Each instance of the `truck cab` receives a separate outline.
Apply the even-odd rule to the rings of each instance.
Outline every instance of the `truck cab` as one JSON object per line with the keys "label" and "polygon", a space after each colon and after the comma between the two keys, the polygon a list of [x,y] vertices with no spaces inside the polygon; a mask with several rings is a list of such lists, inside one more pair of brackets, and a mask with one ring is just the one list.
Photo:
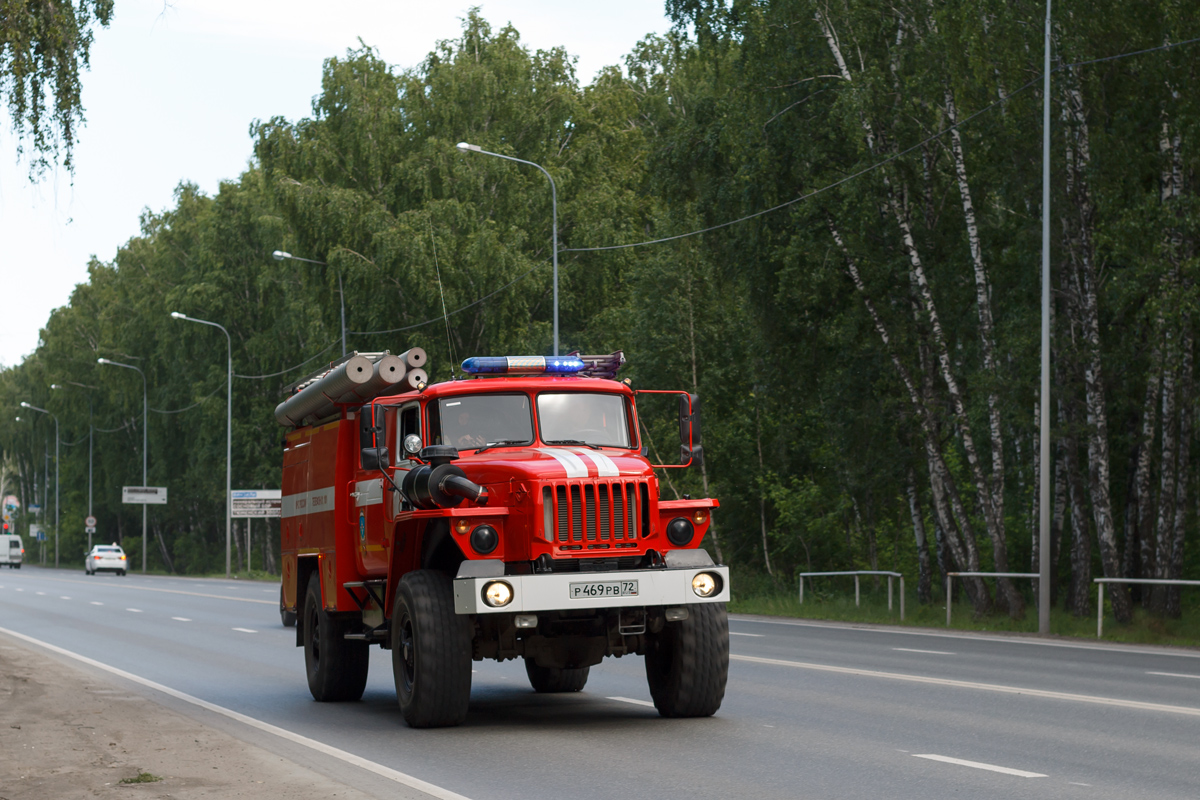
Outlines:
{"label": "truck cab", "polygon": [[24,548],[20,535],[6,534],[0,535],[0,565],[6,565],[11,569],[19,569],[23,562]]}
{"label": "truck cab", "polygon": [[[377,375],[384,355],[351,368],[336,364],[281,403],[275,416],[295,425],[285,437],[282,511],[283,607],[297,616],[297,644],[305,648],[310,689],[317,700],[358,699],[366,683],[367,646],[390,648],[400,707],[410,726],[428,727],[461,723],[468,706],[472,660],[523,658],[532,687],[541,692],[580,691],[591,667],[606,657],[644,656],[652,698],[664,716],[707,716],[719,709],[727,675],[729,574],[698,547],[719,504],[714,498],[665,500],[638,434],[638,392],[614,376],[624,357],[617,353],[605,356],[472,358],[463,363],[464,379],[429,385],[420,380],[372,389],[343,392],[352,369]],[[700,458],[698,397],[680,391],[681,462],[680,469]],[[311,388],[322,386],[323,406]]]}

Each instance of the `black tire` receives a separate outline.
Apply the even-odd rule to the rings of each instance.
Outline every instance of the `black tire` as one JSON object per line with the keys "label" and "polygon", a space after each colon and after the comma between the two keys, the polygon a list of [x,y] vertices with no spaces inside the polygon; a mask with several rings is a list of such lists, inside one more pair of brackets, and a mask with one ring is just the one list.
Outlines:
{"label": "black tire", "polygon": [[711,716],[719,709],[724,696],[728,673],[729,655],[728,617],[724,604],[691,604],[687,620],[666,623],[662,631],[651,637],[645,660],[649,689],[656,708],[663,717],[698,717]]}
{"label": "black tire", "polygon": [[538,666],[533,660],[525,658],[525,667],[532,688],[539,693],[556,693],[577,692],[583,689],[588,679],[590,668],[551,668]]}
{"label": "black tire", "polygon": [[367,681],[369,658],[368,644],[364,641],[348,641],[343,638],[348,626],[332,617],[322,607],[318,574],[314,573],[310,578],[305,597],[303,642],[308,685],[315,700],[324,702],[352,701],[361,699]]}
{"label": "black tire", "polygon": [[472,629],[469,618],[455,613],[452,581],[445,573],[432,570],[419,570],[404,574],[398,585],[391,623],[391,647],[394,677],[399,705],[407,725],[416,728],[454,726],[462,723],[466,717],[470,697],[472,658]]}

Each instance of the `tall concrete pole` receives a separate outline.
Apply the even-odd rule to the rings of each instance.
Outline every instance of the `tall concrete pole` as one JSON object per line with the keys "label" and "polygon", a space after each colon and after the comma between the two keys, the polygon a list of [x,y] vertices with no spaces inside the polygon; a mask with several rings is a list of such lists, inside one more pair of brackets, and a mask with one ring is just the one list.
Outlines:
{"label": "tall concrete pole", "polygon": [[1051,349],[1050,308],[1050,93],[1051,29],[1051,0],[1047,0],[1045,26],[1043,108],[1043,176],[1042,199],[1042,317],[1041,346],[1040,428],[1039,543],[1039,634],[1046,635],[1050,634],[1051,566],[1050,522],[1051,516],[1051,487],[1050,372]]}

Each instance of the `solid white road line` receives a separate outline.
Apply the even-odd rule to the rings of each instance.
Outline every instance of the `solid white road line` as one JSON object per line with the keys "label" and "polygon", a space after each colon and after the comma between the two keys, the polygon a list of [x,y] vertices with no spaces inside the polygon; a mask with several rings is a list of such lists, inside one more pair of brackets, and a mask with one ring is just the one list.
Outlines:
{"label": "solid white road line", "polygon": [[815,621],[789,620],[746,615],[730,615],[731,622],[818,628],[888,634],[1016,644],[1144,655],[1173,656],[1188,658],[1200,658],[1200,653],[1167,648],[1155,649],[1134,647],[1126,645],[1110,645],[1038,640],[1029,636],[1017,636],[1005,637],[966,633],[944,633],[928,630],[907,630],[894,626],[848,625]]}
{"label": "solid white road line", "polygon": [[654,707],[654,703],[649,701],[642,700],[618,696],[613,696],[611,697],[607,697],[607,699],[615,701],[638,705],[641,706]]}
{"label": "solid white road line", "polygon": [[1169,705],[1017,687],[955,680],[811,663],[731,654],[729,659],[767,665],[782,666],[866,677],[882,678],[910,682],[954,687],[1001,693],[1062,700],[1200,717],[1200,708]]}
{"label": "solid white road line", "polygon": [[239,632],[253,634],[258,632],[256,630],[240,627],[235,627],[231,629]]}
{"label": "solid white road line", "polygon": [[1049,777],[1045,774],[1038,773],[972,761],[934,754],[913,754],[914,757],[973,768],[1021,777],[1028,778],[1038,778]]}
{"label": "solid white road line", "polygon": [[730,635],[752,637],[758,638],[762,638],[765,636],[762,634],[744,633],[742,632],[730,631]]}
{"label": "solid white road line", "polygon": [[348,752],[270,724],[249,716],[209,702],[112,666],[20,633],[0,627],[0,634],[6,634],[25,642],[38,646],[183,701],[308,748],[365,770],[396,783],[404,785],[443,800],[470,800],[464,796]]}
{"label": "solid white road line", "polygon": [[[278,605],[277,601],[269,600],[228,596],[155,587],[133,585],[122,583],[121,588],[136,590],[158,592],[217,599],[273,605]],[[76,583],[90,585],[94,585],[95,581],[81,581],[69,579],[61,579],[50,578],[46,579],[61,582]],[[238,588],[236,587],[221,587],[225,588]]]}
{"label": "solid white road line", "polygon": [[953,652],[917,649],[905,648],[894,648],[892,650],[897,651],[924,654],[947,655],[954,655],[957,654]]}
{"label": "solid white road line", "polygon": [[1183,678],[1200,679],[1200,675],[1190,674],[1185,674],[1165,672],[1157,672],[1149,671],[1145,674],[1151,675]]}
{"label": "solid white road line", "polygon": [[188,622],[193,621],[189,618],[186,618],[178,616],[173,616],[172,620],[184,622]]}

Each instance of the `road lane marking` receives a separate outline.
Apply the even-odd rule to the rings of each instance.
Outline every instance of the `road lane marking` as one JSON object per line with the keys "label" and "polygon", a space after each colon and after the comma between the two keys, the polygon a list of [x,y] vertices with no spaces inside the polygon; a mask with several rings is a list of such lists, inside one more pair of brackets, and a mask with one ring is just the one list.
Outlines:
{"label": "road lane marking", "polygon": [[730,654],[731,660],[828,672],[961,688],[1095,704],[1200,717],[1200,708],[1188,707],[1035,689],[887,672],[786,660]]}
{"label": "road lane marking", "polygon": [[38,591],[37,590],[36,595],[40,596],[44,596],[46,592]]}
{"label": "road lane marking", "polygon": [[103,604],[102,602],[96,601],[91,601],[91,604],[97,606],[102,606]]}
{"label": "road lane marking", "polygon": [[924,654],[947,655],[954,655],[957,654],[953,652],[917,649],[905,648],[898,648],[895,647],[891,650],[897,651]]}
{"label": "road lane marking", "polygon": [[60,596],[60,599],[66,600],[70,600],[72,598],[69,596]]}
{"label": "road lane marking", "polygon": [[732,622],[814,628],[900,635],[1039,646],[1141,655],[1170,656],[1189,658],[1200,658],[1200,653],[1168,649],[1165,645],[1162,649],[1139,648],[1127,645],[1075,643],[1034,639],[1026,636],[1003,637],[969,633],[944,633],[928,630],[906,630],[895,626],[845,625],[815,621],[775,619],[751,615],[729,615]]}
{"label": "road lane marking", "polygon": [[730,635],[762,638],[765,636],[762,634],[744,633],[742,632],[730,631]]}
{"label": "road lane marking", "polygon": [[143,613],[141,609],[131,608],[127,608],[124,610],[134,613]]}
{"label": "road lane marking", "polygon": [[[145,591],[150,591],[200,597],[271,605],[278,606],[277,601],[261,599],[225,596],[221,595],[155,587],[139,586],[123,583],[122,588]],[[48,578],[45,580],[91,585],[95,585],[95,581],[81,581],[69,579],[62,579]]]}
{"label": "road lane marking", "polygon": [[1027,778],[1043,778],[1048,776],[1044,774],[989,764],[933,754],[913,754],[914,757],[994,772]]}
{"label": "road lane marking", "polygon": [[188,622],[193,621],[189,618],[181,617],[177,616],[173,616],[172,620],[184,622]]}
{"label": "road lane marking", "polygon": [[23,592],[25,590],[21,588],[17,588],[15,591],[19,592]]}
{"label": "road lane marking", "polygon": [[610,700],[643,706],[651,707],[651,708],[655,707],[653,702],[642,700],[618,696],[606,697]]}
{"label": "road lane marking", "polygon": [[245,633],[253,634],[259,631],[251,629],[240,627],[233,627],[232,630]]}
{"label": "road lane marking", "polygon": [[43,648],[143,686],[302,746],[360,768],[387,779],[425,793],[440,800],[470,800],[470,798],[324,743],[218,705],[71,651],[0,626],[0,633]]}
{"label": "road lane marking", "polygon": [[1185,674],[1165,672],[1157,672],[1149,671],[1145,674],[1151,675],[1183,678],[1200,679],[1200,675],[1190,674]]}
{"label": "road lane marking", "polygon": [[1089,787],[1092,785],[1088,784],[1079,782],[1068,782],[1069,785],[1081,786],[1085,787]]}

